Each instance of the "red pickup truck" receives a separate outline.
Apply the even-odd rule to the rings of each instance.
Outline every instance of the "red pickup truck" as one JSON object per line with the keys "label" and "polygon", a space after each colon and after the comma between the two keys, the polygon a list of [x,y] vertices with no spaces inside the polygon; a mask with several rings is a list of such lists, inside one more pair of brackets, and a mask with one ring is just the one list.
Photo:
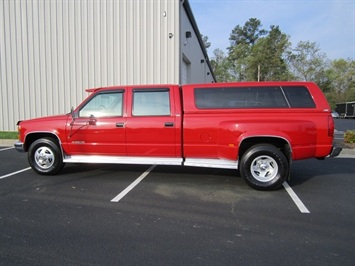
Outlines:
{"label": "red pickup truck", "polygon": [[134,164],[159,164],[238,169],[240,174],[251,187],[261,190],[277,189],[289,177],[291,161],[309,158],[323,159],[328,156],[336,156],[341,152],[341,148],[332,148],[334,125],[329,105],[321,91],[316,84],[307,82],[249,82],[245,83],[222,83],[178,85],[121,86],[87,89],[90,94],[76,109],[65,115],[46,117],[17,122],[20,140],[14,145],[19,152],[28,152],[29,165],[39,174],[52,175],[58,173],[66,163],[111,163]]}

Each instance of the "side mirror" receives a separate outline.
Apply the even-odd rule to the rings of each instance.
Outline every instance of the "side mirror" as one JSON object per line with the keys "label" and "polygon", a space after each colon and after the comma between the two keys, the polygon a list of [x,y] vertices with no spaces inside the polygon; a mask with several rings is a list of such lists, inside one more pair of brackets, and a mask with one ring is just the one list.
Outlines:
{"label": "side mirror", "polygon": [[75,120],[74,109],[75,108],[71,107],[70,116],[71,114],[72,120],[70,124],[72,128],[73,125]]}
{"label": "side mirror", "polygon": [[93,114],[92,116],[91,114],[89,121],[89,125],[96,125],[96,119]]}

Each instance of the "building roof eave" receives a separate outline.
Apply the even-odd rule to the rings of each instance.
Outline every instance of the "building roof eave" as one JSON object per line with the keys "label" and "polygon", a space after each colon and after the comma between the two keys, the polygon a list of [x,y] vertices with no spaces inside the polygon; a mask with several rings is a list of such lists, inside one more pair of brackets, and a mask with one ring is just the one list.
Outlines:
{"label": "building roof eave", "polygon": [[185,10],[190,21],[194,31],[195,31],[197,38],[203,53],[208,66],[211,72],[211,74],[215,82],[216,82],[216,80],[208,55],[207,51],[205,47],[199,30],[195,19],[190,5],[188,0],[181,0],[183,6]]}

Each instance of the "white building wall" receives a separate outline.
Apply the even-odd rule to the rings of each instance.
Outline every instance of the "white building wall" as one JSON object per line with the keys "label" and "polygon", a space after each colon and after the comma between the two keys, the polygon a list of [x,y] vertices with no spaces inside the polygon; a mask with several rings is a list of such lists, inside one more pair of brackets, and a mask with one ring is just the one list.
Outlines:
{"label": "white building wall", "polygon": [[99,1],[85,0],[80,1],[64,0],[16,0],[0,0],[0,131],[16,131],[15,123],[19,120],[68,112],[71,106],[75,106],[87,96],[84,90],[93,87],[128,84],[162,84],[169,83],[178,84],[180,80],[180,59],[179,38],[180,0],[129,0],[119,1],[103,0]]}

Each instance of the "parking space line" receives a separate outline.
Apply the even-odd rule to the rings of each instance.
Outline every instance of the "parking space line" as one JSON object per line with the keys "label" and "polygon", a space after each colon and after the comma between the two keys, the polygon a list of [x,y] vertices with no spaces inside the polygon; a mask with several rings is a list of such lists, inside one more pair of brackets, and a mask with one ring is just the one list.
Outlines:
{"label": "parking space line", "polygon": [[6,148],[0,149],[0,151],[11,150],[9,149],[14,149],[14,147],[10,147]]}
{"label": "parking space line", "polygon": [[0,179],[3,179],[17,174],[31,169],[31,167],[29,167],[24,169],[11,173],[6,175],[0,176]]}
{"label": "parking space line", "polygon": [[114,198],[110,201],[113,202],[117,202],[119,201],[128,193],[144,179],[156,166],[157,165],[153,165],[147,170],[133,182],[125,189],[119,194]]}
{"label": "parking space line", "polygon": [[310,213],[310,212],[303,203],[293,190],[288,184],[289,183],[285,182],[284,181],[283,186],[288,193],[291,198],[294,202],[301,212],[302,213]]}

